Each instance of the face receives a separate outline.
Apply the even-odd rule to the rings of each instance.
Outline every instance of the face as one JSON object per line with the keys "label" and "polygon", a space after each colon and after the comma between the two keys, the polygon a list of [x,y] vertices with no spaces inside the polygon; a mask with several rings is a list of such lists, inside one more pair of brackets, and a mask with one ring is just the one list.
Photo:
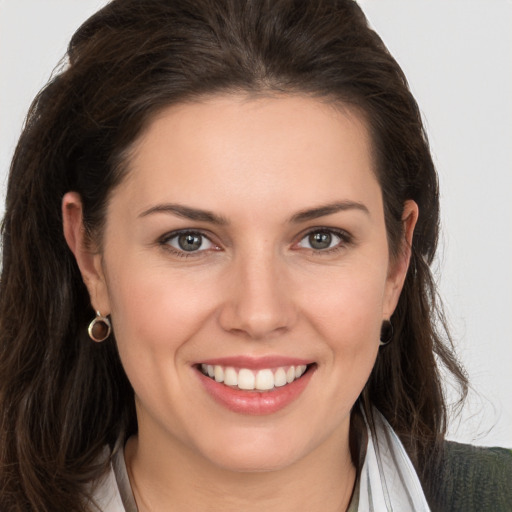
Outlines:
{"label": "face", "polygon": [[[82,269],[95,309],[111,316],[122,363],[135,391],[141,445],[155,443],[222,468],[255,471],[281,468],[331,448],[347,448],[350,410],[369,376],[378,352],[380,325],[395,309],[408,261],[390,262],[380,187],[375,177],[367,129],[357,114],[309,98],[297,96],[251,99],[235,96],[220,96],[167,108],[150,125],[133,149],[126,178],[112,194],[107,214],[102,253],[94,256],[89,270]],[[414,226],[414,208],[407,204],[404,225],[409,238]]]}

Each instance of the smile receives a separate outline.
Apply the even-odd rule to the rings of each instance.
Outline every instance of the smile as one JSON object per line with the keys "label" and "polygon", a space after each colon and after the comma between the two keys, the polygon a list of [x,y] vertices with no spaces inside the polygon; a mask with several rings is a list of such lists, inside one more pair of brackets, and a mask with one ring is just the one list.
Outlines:
{"label": "smile", "polygon": [[274,368],[267,368],[256,370],[209,364],[201,364],[200,367],[202,373],[218,383],[222,383],[227,386],[246,391],[267,391],[290,384],[301,377],[307,370],[307,365],[285,366]]}

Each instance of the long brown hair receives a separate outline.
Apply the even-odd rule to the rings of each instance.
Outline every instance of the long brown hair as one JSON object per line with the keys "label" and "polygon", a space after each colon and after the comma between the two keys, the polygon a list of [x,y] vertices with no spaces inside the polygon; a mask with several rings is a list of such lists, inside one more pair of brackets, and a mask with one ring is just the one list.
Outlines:
{"label": "long brown hair", "polygon": [[[66,191],[77,191],[83,200],[85,228],[89,236],[100,242],[107,200],[123,178],[130,147],[156,112],[169,105],[220,92],[301,93],[350,105],[362,112],[371,131],[377,176],[382,188],[390,251],[395,256],[403,238],[401,217],[404,200],[413,199],[421,210],[413,241],[411,264],[393,322],[394,340],[380,351],[374,370],[359,400],[370,418],[372,404],[380,410],[398,433],[417,468],[429,497],[434,463],[445,433],[447,413],[438,366],[445,366],[465,393],[466,379],[454,357],[436,298],[436,291],[429,267],[436,250],[439,221],[439,203],[437,178],[419,111],[401,70],[353,0],[114,0],[82,25],[69,43],[67,69],[56,75],[34,100],[11,164],[3,226],[3,264],[0,291],[0,510],[87,511],[87,485],[107,469],[100,456],[105,446],[136,431],[133,391],[124,373],[113,338],[101,345],[90,342],[86,326],[95,315],[73,256],[62,235],[61,200]],[[356,439],[361,418],[353,412],[352,438]]]}

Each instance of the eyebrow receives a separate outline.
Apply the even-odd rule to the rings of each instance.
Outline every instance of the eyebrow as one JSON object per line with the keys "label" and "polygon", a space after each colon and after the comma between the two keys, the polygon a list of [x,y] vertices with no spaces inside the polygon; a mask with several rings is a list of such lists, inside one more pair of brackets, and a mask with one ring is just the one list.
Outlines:
{"label": "eyebrow", "polygon": [[[189,207],[183,205],[171,203],[167,203],[154,206],[144,211],[138,215],[139,219],[156,213],[166,213],[175,215],[189,220],[205,222],[217,225],[229,225],[229,220],[210,211]],[[353,210],[359,210],[369,215],[369,210],[364,204],[357,202],[347,200],[319,206],[314,208],[302,210],[292,216],[290,222],[295,224],[315,219],[342,211]]]}
{"label": "eyebrow", "polygon": [[363,204],[358,202],[346,200],[347,201],[342,201],[319,206],[311,209],[302,210],[291,217],[291,223],[298,223],[316,219],[325,216],[333,214],[341,211],[354,210],[359,210],[369,215],[369,209]]}
{"label": "eyebrow", "polygon": [[181,205],[168,203],[170,204],[162,204],[152,207],[138,215],[139,219],[155,213],[169,213],[189,220],[206,222],[217,225],[227,225],[228,221],[224,217],[217,215],[210,211],[188,207]]}

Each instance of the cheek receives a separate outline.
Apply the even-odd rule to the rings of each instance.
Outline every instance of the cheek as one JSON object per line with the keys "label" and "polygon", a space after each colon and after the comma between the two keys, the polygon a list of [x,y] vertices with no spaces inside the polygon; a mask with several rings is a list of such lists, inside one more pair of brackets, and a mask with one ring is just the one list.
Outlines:
{"label": "cheek", "polygon": [[[121,362],[143,410],[152,417],[159,418],[162,414],[162,404],[166,404],[163,410],[170,411],[179,410],[182,404],[177,400],[178,390],[187,395],[185,373],[189,368],[187,359],[187,348],[193,343],[195,333],[207,323],[211,313],[208,305],[213,304],[212,295],[216,291],[204,283],[200,286],[187,276],[181,276],[162,267],[125,260],[111,265],[112,271],[108,276],[107,282],[111,293],[111,316]],[[175,424],[175,418],[166,418],[169,424]],[[143,413],[138,407],[138,415]]]}
{"label": "cheek", "polygon": [[304,291],[305,305],[304,309],[317,330],[323,332],[325,338],[335,345],[343,344],[347,350],[351,349],[356,350],[369,345],[373,345],[378,338],[382,320],[386,281],[384,272],[367,270],[362,272],[348,271],[342,271],[326,276],[323,287],[321,280],[316,279],[315,286],[316,292],[312,289]]}
{"label": "cheek", "polygon": [[176,351],[200,329],[211,313],[210,307],[213,303],[212,298],[215,294],[215,287],[208,281],[191,276],[170,271],[160,266],[155,267],[138,261],[132,263],[125,261],[119,265],[112,265],[116,272],[108,276],[113,324],[119,347],[121,353],[129,351],[132,356],[157,358],[164,352],[168,355]]}
{"label": "cheek", "polygon": [[[329,402],[341,404],[340,411],[349,410],[362,390],[372,370],[378,353],[380,329],[382,320],[386,278],[385,270],[363,266],[361,272],[355,271],[355,267],[346,272],[341,270],[323,281],[323,292],[318,288],[315,294],[312,289],[306,295],[310,297],[304,310],[319,339],[323,340],[327,348],[323,362],[326,373],[331,384],[330,391],[325,390]],[[322,285],[322,280],[316,279],[316,285]]]}

